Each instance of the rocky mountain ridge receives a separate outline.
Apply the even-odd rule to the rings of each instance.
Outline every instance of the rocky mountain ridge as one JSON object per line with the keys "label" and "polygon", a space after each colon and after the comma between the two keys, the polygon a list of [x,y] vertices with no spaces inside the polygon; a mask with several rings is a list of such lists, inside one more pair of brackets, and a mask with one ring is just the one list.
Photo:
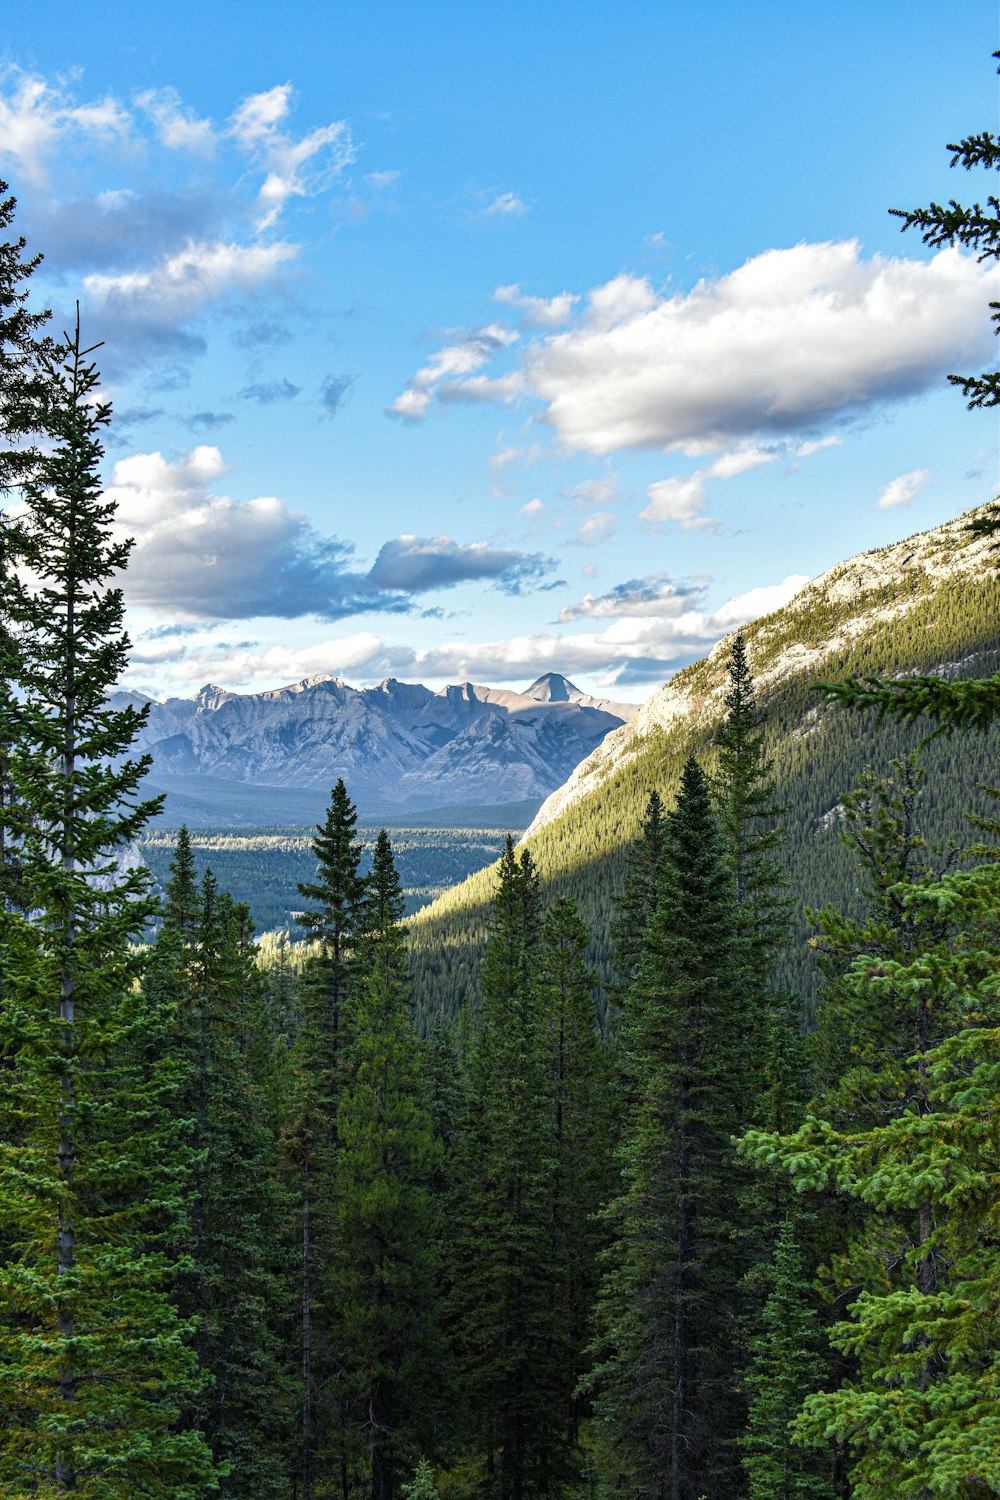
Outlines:
{"label": "rocky mountain ridge", "polygon": [[[934,672],[950,678],[984,677],[1000,671],[1000,560],[991,543],[968,528],[983,507],[904,541],[848,559],[815,579],[781,609],[741,629],[767,723],[768,748],[785,814],[783,856],[800,925],[799,968],[785,977],[811,1003],[816,990],[803,911],[829,902],[847,912],[858,899],[859,874],[851,852],[840,840],[842,798],[865,770],[887,775],[893,759],[920,747],[929,727],[921,722],[909,729],[823,703],[818,686],[848,676],[896,677]],[[694,753],[711,773],[715,763],[714,733],[723,716],[732,632],[701,660],[686,668],[651,696],[630,721],[612,732],[544,803],[524,837],[542,877],[545,898],[574,898],[592,935],[591,958],[603,980],[611,969],[610,922],[650,791],[655,787],[669,807],[687,755]],[[495,885],[495,872],[487,867],[448,891],[411,919],[410,936],[418,1011],[433,1016],[441,995],[474,997],[476,967]],[[985,787],[994,785],[1000,730],[981,735],[939,737],[922,748],[927,780],[921,799],[922,833],[932,844],[970,843],[967,814],[996,817]]]}
{"label": "rocky mountain ridge", "polygon": [[[821,671],[823,662],[881,626],[902,620],[926,595],[949,581],[990,566],[991,538],[969,535],[967,516],[889,546],[856,556],[817,576],[777,612],[756,621],[743,632],[752,640],[757,690],[765,696],[788,677]],[[524,836],[528,838],[591,794],[604,778],[637,756],[649,735],[685,722],[709,722],[721,718],[726,682],[725,666],[732,643],[732,632],[717,643],[707,657],[658,689],[623,726],[611,732],[545,801]],[[816,635],[814,617],[844,611],[826,634]],[[962,664],[941,663],[934,669],[943,672]],[[812,639],[795,639],[799,624]]]}
{"label": "rocky mountain ridge", "polygon": [[134,693],[117,693],[114,702],[149,703],[149,716],[136,744],[153,758],[152,783],[211,796],[212,790],[257,789],[265,822],[268,789],[327,792],[343,776],[362,812],[370,805],[402,811],[468,804],[540,800],[568,776],[576,764],[635,712],[637,706],[592,698],[559,674],[547,673],[521,693],[464,682],[436,691],[390,678],[371,688],[356,689],[336,676],[314,676],[278,689],[241,695],[208,683],[193,697],[155,701]]}

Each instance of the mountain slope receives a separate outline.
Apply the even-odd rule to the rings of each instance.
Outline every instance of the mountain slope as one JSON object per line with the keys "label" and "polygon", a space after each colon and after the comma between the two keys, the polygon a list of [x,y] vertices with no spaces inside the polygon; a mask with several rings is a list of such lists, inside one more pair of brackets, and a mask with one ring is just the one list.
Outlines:
{"label": "mountain slope", "polygon": [[[769,720],[769,740],[782,797],[788,804],[786,858],[799,904],[851,903],[856,883],[856,870],[837,836],[839,800],[867,764],[883,771],[892,757],[919,743],[920,731],[905,733],[885,724],[874,734],[872,717],[819,707],[815,683],[851,674],[897,675],[938,670],[949,676],[985,676],[1000,666],[1000,590],[988,539],[970,537],[964,517],[899,544],[854,557],[809,584],[783,609],[744,627],[750,661]],[[592,959],[607,971],[609,917],[650,790],[656,786],[670,802],[683,760],[693,751],[712,763],[711,737],[722,716],[730,636],[703,660],[686,669],[653,695],[630,721],[610,734],[546,801],[525,837],[550,895],[572,895],[594,935]],[[412,919],[411,939],[418,1005],[425,1014],[455,1007],[475,992],[475,972],[494,876],[488,868],[456,887]],[[937,740],[926,750],[927,784],[921,808],[931,837],[964,839],[963,811],[986,805],[976,783],[992,778],[1000,736],[971,740]],[[802,963],[793,978],[808,991],[813,978]]]}

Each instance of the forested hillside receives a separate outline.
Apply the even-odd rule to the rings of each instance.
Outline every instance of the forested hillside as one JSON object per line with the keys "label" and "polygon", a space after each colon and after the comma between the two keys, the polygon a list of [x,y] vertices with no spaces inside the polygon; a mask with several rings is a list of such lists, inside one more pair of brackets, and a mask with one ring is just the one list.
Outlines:
{"label": "forested hillside", "polygon": [[[797,914],[828,902],[850,911],[856,903],[856,880],[849,852],[840,839],[840,801],[866,768],[879,774],[926,735],[926,728],[876,724],[874,714],[849,715],[825,706],[817,684],[849,675],[941,672],[947,679],[990,675],[1000,661],[1000,590],[986,541],[965,531],[962,519],[843,564],[804,589],[785,609],[745,626],[743,633],[767,718],[767,744],[788,810],[782,861],[790,876]],[[589,956],[604,981],[609,976],[609,923],[651,789],[670,802],[688,754],[699,754],[709,771],[715,762],[714,733],[722,718],[727,655],[733,637],[727,637],[710,656],[679,673],[623,730],[616,731],[543,808],[525,838],[548,894],[574,898],[591,934]],[[474,994],[494,874],[486,868],[426,907],[411,924],[411,954],[418,1011],[427,1018],[452,1013]],[[939,738],[926,749],[922,818],[932,841],[967,840],[966,813],[987,806],[978,784],[994,778],[996,732],[970,742]],[[801,943],[786,961],[788,978],[814,1002],[816,977],[810,955]]]}

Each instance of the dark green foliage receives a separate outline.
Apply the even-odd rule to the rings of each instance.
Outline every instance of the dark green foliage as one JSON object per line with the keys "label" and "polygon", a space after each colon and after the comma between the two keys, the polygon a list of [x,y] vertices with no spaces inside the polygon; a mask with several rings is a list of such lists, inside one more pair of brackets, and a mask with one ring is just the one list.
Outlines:
{"label": "dark green foliage", "polygon": [[278,1184],[275,1127],[268,1084],[268,1038],[262,981],[254,960],[253,931],[245,909],[220,892],[210,871],[195,890],[189,847],[181,839],[170,880],[163,928],[155,948],[153,971],[161,987],[169,971],[179,1007],[173,1052],[184,1071],[183,1105],[195,1122],[194,1143],[197,1155],[184,1245],[188,1259],[176,1289],[179,1306],[196,1323],[195,1346],[206,1381],[189,1415],[208,1441],[220,1473],[219,1494],[237,1500],[266,1500],[286,1494],[281,1419],[287,1420],[290,1399],[279,1335],[290,1289],[282,1267],[284,1202]]}
{"label": "dark green foliage", "polygon": [[517,856],[509,839],[501,863],[482,978],[482,1012],[470,1064],[470,1109],[458,1164],[460,1201],[454,1233],[456,1325],[469,1440],[486,1453],[488,1489],[502,1500],[557,1494],[571,1473],[567,1312],[556,1292],[565,1285],[565,1269],[553,1238],[553,1208],[556,1185],[553,1090],[545,1024],[538,1000],[540,918],[537,878],[529,855]]}
{"label": "dark green foliage", "polygon": [[595,976],[586,963],[587,933],[571,900],[559,899],[547,914],[542,932],[539,1002],[547,1032],[547,1048],[553,1084],[555,1176],[553,1186],[553,1268],[562,1271],[563,1285],[553,1289],[561,1301],[565,1323],[567,1408],[564,1416],[571,1441],[577,1441],[582,1408],[576,1391],[589,1365],[587,1352],[592,1311],[599,1280],[599,1255],[607,1240],[607,1226],[600,1216],[612,1193],[616,1174],[611,1147],[615,1134],[613,1070],[609,1048],[599,1039],[594,998]]}
{"label": "dark green foliage", "polygon": [[[894,1500],[902,1493],[963,1499],[995,1493],[1000,1482],[1000,1394],[994,1332],[1000,1304],[997,1253],[996,1151],[1000,1074],[995,986],[1000,869],[993,864],[895,888],[923,934],[921,943],[893,957],[858,956],[846,982],[867,993],[872,1011],[897,1009],[902,996],[918,1033],[921,1019],[953,1006],[950,1033],[909,1058],[913,1087],[877,1125],[838,1128],[818,1112],[788,1137],[751,1133],[747,1147],[760,1162],[784,1168],[801,1191],[832,1191],[867,1210],[859,1230],[832,1248],[840,1282],[853,1288],[847,1314],[833,1331],[834,1342],[854,1362],[855,1374],[835,1391],[810,1396],[796,1426],[802,1436],[850,1444],[852,1493],[856,1500]],[[947,934],[934,935],[942,913],[949,917]]]}
{"label": "dark green foliage", "polygon": [[[39,455],[30,440],[47,431],[47,379],[43,358],[57,354],[42,332],[50,315],[45,311],[32,311],[28,305],[28,281],[42,260],[41,254],[25,258],[25,238],[0,240],[0,498],[30,475]],[[0,234],[10,229],[17,201],[8,192],[8,183],[0,180]]]}
{"label": "dark green foliage", "polygon": [[[624,997],[638,976],[649,926],[655,906],[664,846],[663,807],[659,793],[655,788],[650,792],[638,838],[632,852],[621,895],[615,900],[611,934],[612,956],[615,978],[610,997],[616,1009],[620,1007]],[[613,1031],[616,1018],[613,1013],[609,1018]]]}
{"label": "dark green foliage", "polygon": [[179,1420],[199,1384],[187,1329],[167,1296],[169,1242],[183,1212],[190,1161],[176,1065],[168,1056],[162,1005],[146,1016],[135,983],[142,965],[131,945],[151,912],[148,881],[142,870],[120,871],[115,858],[156,809],[138,796],[145,762],[127,758],[142,714],[108,709],[105,698],[125,664],[122,593],[107,583],[126,563],[129,547],[111,540],[113,505],[100,496],[100,434],[110,410],[93,399],[99,381],[77,330],[61,363],[42,360],[52,446],[24,479],[25,516],[17,534],[17,556],[26,571],[5,581],[8,634],[0,644],[0,742],[10,747],[9,772],[17,798],[5,805],[6,832],[19,844],[22,911],[0,909],[4,1113],[16,1123],[0,1159],[0,1241],[9,1248],[0,1276],[0,1315],[6,1357],[0,1365],[0,1400],[5,1428],[0,1449],[0,1487],[24,1494],[26,1478],[41,1493],[73,1492],[106,1500],[142,1493],[176,1499],[204,1494],[211,1482],[211,1459],[200,1435]]}
{"label": "dark green foliage", "polygon": [[351,1450],[361,1453],[371,1500],[391,1500],[419,1454],[435,1445],[448,1384],[438,1313],[437,1221],[431,1191],[440,1149],[434,1139],[417,1038],[409,1012],[403,934],[398,924],[403,902],[389,842],[382,829],[361,903],[359,959],[350,1003],[345,1079],[337,1106],[337,1201],[331,1276],[327,1290],[342,1361],[336,1378],[351,1431]]}
{"label": "dark green foliage", "polygon": [[730,1500],[740,1492],[739,1436],[743,1423],[734,1363],[737,1291],[746,1268],[734,1230],[736,1166],[732,1141],[742,1113],[738,989],[738,947],[729,874],[704,775],[693,758],[685,766],[677,804],[667,821],[663,872],[640,975],[628,997],[622,1032],[635,1105],[620,1148],[622,1191],[611,1212],[616,1241],[609,1253],[599,1312],[598,1364],[593,1381],[606,1486],[612,1493],[680,1500]]}
{"label": "dark green foliage", "polygon": [[818,1451],[795,1440],[791,1427],[801,1408],[805,1394],[819,1390],[825,1374],[822,1327],[813,1279],[806,1273],[792,1218],[783,1221],[777,1237],[773,1258],[759,1286],[764,1298],[759,1330],[753,1348],[754,1360],[746,1382],[749,1399],[748,1428],[744,1441],[744,1466],[749,1482],[748,1500],[833,1500],[834,1491],[829,1478],[830,1463],[823,1444]]}
{"label": "dark green foliage", "polygon": [[301,893],[314,904],[299,920],[321,945],[306,967],[301,987],[298,1031],[289,1057],[291,1078],[282,1127],[283,1151],[288,1170],[288,1185],[296,1200],[297,1323],[300,1358],[300,1436],[296,1467],[302,1487],[301,1500],[313,1500],[316,1477],[323,1470],[347,1474],[347,1424],[336,1374],[341,1366],[335,1308],[326,1298],[337,1225],[337,1115],[343,1080],[346,1009],[351,981],[355,974],[363,884],[358,872],[361,849],[354,836],[357,815],[342,780],[337,780],[324,823],[317,828],[312,844],[317,866],[316,879],[300,886]]}

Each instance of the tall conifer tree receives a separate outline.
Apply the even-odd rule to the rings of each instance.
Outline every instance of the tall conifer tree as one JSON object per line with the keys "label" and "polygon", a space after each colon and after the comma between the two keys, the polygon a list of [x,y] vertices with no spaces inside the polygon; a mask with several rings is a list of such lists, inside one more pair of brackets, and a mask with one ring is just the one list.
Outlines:
{"label": "tall conifer tree", "polygon": [[441,1415],[447,1380],[438,1311],[437,1222],[431,1190],[439,1149],[434,1139],[418,1043],[410,1014],[402,916],[403,898],[388,838],[383,828],[378,837],[361,904],[360,940],[349,1017],[344,1082],[337,1105],[337,1216],[328,1296],[333,1308],[342,1360],[338,1381],[367,1473],[371,1500],[395,1500],[400,1482],[420,1456],[438,1442],[435,1419]]}
{"label": "tall conifer tree", "polygon": [[463,1384],[467,1393],[470,1434],[486,1452],[488,1486],[502,1500],[557,1494],[570,1473],[570,1449],[562,1399],[567,1361],[564,1314],[559,1297],[566,1275],[554,1237],[555,1155],[553,1085],[538,994],[540,918],[538,878],[527,850],[518,855],[509,836],[502,857],[481,981],[483,1006],[472,1058],[469,1120],[460,1155],[461,1201],[456,1239],[460,1273],[456,1293]]}
{"label": "tall conifer tree", "polygon": [[628,998],[622,1033],[635,1104],[619,1154],[623,1188],[611,1214],[616,1240],[608,1256],[599,1314],[598,1365],[593,1379],[606,1483],[615,1492],[664,1500],[730,1500],[741,1491],[738,1441],[743,1421],[732,1357],[737,1293],[745,1263],[735,1232],[733,1136],[740,1121],[742,1076],[738,1011],[738,945],[734,927],[730,880],[704,774],[692,758],[685,766],[676,807],[668,818],[662,876],[640,975]]}
{"label": "tall conifer tree", "polygon": [[299,1474],[302,1488],[301,1500],[314,1500],[318,1461],[326,1471],[337,1469],[344,1500],[350,1491],[344,1415],[336,1406],[334,1310],[326,1304],[325,1293],[336,1220],[337,1109],[343,1078],[346,1003],[355,967],[363,885],[359,872],[361,846],[355,836],[357,813],[342,779],[337,780],[323,824],[317,827],[312,846],[318,864],[315,880],[299,885],[300,892],[312,905],[298,918],[319,944],[319,953],[308,962],[301,987],[299,1030],[291,1056],[292,1084],[283,1131],[285,1157],[293,1172],[298,1206],[301,1421]]}
{"label": "tall conifer tree", "polygon": [[126,663],[122,592],[107,583],[127,562],[129,548],[110,536],[114,506],[102,499],[98,467],[109,408],[93,400],[99,379],[76,328],[61,363],[47,363],[48,423],[55,443],[23,481],[26,516],[17,543],[26,574],[8,584],[8,619],[17,644],[0,665],[0,742],[10,746],[10,771],[19,801],[3,814],[21,852],[25,915],[0,910],[5,1070],[1,1081],[19,1121],[18,1142],[0,1154],[0,1234],[14,1248],[0,1272],[0,1314],[7,1357],[0,1367],[0,1400],[7,1424],[0,1450],[0,1482],[12,1491],[102,1496],[197,1496],[210,1483],[210,1457],[199,1434],[177,1424],[196,1379],[194,1357],[165,1289],[169,1265],[156,1236],[183,1211],[184,1123],[171,1109],[177,1069],[160,1053],[150,1060],[141,1000],[133,986],[140,964],[131,946],[152,909],[145,872],[120,872],[115,857],[155,810],[138,796],[146,761],[127,758],[143,716],[133,708],[109,710],[104,697]]}

